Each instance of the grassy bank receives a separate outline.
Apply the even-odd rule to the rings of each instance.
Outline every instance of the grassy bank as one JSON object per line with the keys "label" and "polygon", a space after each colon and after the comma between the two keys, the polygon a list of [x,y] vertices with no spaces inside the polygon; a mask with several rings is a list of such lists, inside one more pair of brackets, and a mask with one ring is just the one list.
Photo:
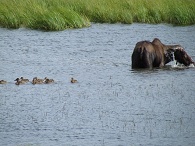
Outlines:
{"label": "grassy bank", "polygon": [[123,23],[130,24],[134,22],[145,23],[170,23],[176,25],[188,25],[195,24],[195,0],[0,0],[0,27],[12,28],[27,27],[27,28],[47,30],[61,30],[69,28],[80,28],[89,26],[90,22],[105,23]]}

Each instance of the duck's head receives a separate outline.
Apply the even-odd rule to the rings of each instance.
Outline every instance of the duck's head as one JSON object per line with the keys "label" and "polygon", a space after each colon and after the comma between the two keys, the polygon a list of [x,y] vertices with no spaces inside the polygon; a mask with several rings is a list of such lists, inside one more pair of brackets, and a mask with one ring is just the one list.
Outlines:
{"label": "duck's head", "polygon": [[19,81],[19,78],[17,78],[13,81]]}
{"label": "duck's head", "polygon": [[33,80],[37,80],[37,77],[34,77]]}

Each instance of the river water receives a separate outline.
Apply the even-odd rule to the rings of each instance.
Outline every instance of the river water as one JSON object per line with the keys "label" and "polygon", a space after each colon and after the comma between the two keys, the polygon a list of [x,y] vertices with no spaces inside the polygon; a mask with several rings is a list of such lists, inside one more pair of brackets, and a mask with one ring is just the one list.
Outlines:
{"label": "river water", "polygon": [[[23,28],[13,30],[0,28],[0,78],[9,81],[4,85],[0,85],[0,146],[7,146],[105,146],[149,146],[153,145],[158,146],[164,145],[175,146],[195,146],[195,68],[178,68],[172,67],[172,63],[168,64],[165,68],[161,69],[131,71],[131,55],[134,47],[137,42],[143,40],[152,40],[157,37],[165,44],[178,44],[182,45],[191,57],[195,60],[195,26],[177,27],[164,24],[155,25],[141,24],[124,25],[120,24],[92,24],[90,28],[77,29],[54,32],[47,32],[31,30]],[[54,84],[34,85],[30,83],[19,86],[15,85],[15,79],[22,76],[31,80],[34,77],[42,78],[46,77],[55,79]],[[79,83],[71,84],[70,82],[71,77],[77,79]]]}

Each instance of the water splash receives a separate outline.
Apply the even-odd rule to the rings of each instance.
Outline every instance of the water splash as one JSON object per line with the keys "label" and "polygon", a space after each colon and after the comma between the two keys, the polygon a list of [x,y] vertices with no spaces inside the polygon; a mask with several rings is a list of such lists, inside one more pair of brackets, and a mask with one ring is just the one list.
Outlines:
{"label": "water splash", "polygon": [[172,60],[171,65],[173,68],[178,67],[177,61],[175,59],[174,51],[172,54],[173,58],[173,62]]}
{"label": "water splash", "polygon": [[195,66],[192,62],[189,66],[190,67],[194,68]]}
{"label": "water splash", "polygon": [[177,60],[175,60],[175,57],[174,52],[172,52],[173,60],[171,63],[171,67],[175,69],[183,69],[187,67],[183,64],[179,64],[181,63],[177,62]]}
{"label": "water splash", "polygon": [[192,68],[195,67],[193,63],[192,62],[189,66],[185,66],[185,65],[180,63],[175,60],[175,56],[173,52],[172,55],[173,57],[173,61],[171,63],[171,67],[174,68],[184,68],[188,67]]}

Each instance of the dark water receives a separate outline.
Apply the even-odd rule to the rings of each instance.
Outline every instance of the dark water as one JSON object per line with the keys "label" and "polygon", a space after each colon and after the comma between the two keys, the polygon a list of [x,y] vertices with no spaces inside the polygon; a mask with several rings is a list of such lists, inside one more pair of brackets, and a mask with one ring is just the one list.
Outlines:
{"label": "dark water", "polygon": [[[177,146],[195,146],[195,68],[173,68],[170,64],[163,69],[146,70],[136,71],[131,70],[131,55],[136,42],[143,40],[151,40],[157,36],[164,44],[181,44],[195,61],[195,26],[181,27],[175,27],[168,25],[156,25],[140,24],[126,25],[116,24],[112,25],[102,24],[93,24],[92,27],[81,29],[71,30],[67,30],[59,32],[46,32],[30,30],[22,28],[17,30],[9,30],[0,28],[0,78],[8,81],[7,85],[0,85],[0,146],[87,146],[149,146],[153,145],[158,146],[164,145]],[[22,76],[31,80],[36,76],[40,78],[46,77],[55,79],[55,84],[43,85],[33,85],[30,83],[18,86],[14,84],[14,79]],[[77,78],[78,83],[72,84],[69,82],[71,77]]]}

